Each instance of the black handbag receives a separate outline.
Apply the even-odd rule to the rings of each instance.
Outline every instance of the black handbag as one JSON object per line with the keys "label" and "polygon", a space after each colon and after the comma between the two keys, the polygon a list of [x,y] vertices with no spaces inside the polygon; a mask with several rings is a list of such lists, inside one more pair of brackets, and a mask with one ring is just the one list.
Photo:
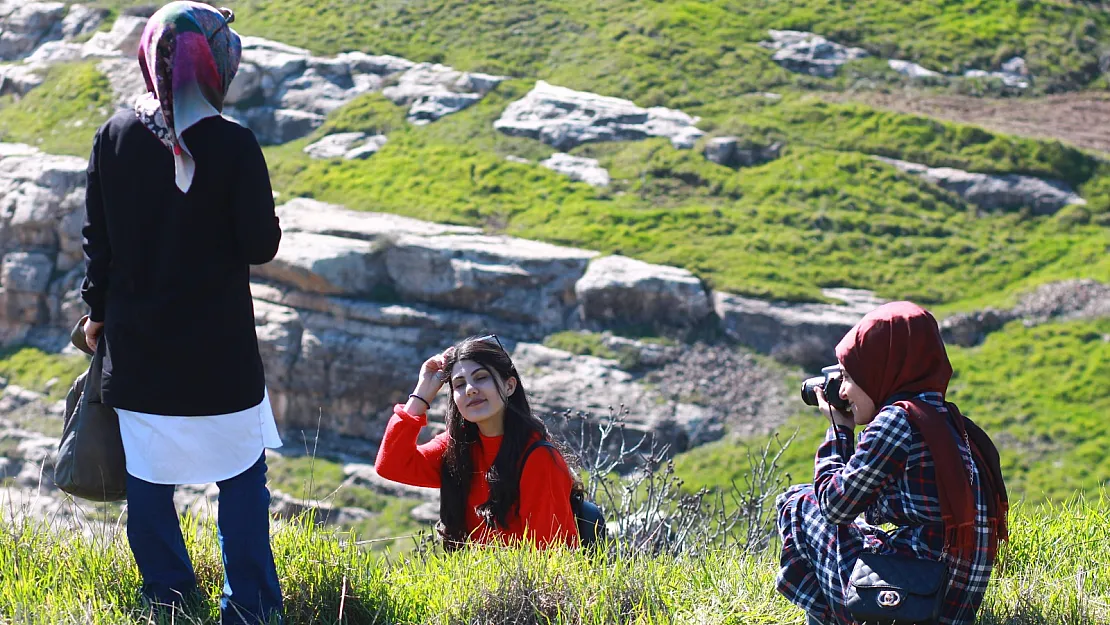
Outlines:
{"label": "black handbag", "polygon": [[[65,420],[54,470],[54,483],[63,491],[77,497],[94,501],[118,501],[126,498],[126,465],[117,412],[101,402],[102,361],[104,356],[105,342],[102,338],[98,343],[88,370],[75,380],[66,399]],[[75,328],[73,342],[79,348],[88,351],[83,339],[83,330],[79,341]]]}
{"label": "black handbag", "polygon": [[865,552],[859,556],[854,566],[847,591],[846,606],[856,622],[872,625],[934,625],[938,622],[947,586],[947,567],[943,562]]}

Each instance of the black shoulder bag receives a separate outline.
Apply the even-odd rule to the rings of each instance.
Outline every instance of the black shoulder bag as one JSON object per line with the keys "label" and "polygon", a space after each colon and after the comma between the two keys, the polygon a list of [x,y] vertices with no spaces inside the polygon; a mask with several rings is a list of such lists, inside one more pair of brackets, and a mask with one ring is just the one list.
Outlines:
{"label": "black shoulder bag", "polygon": [[872,625],[934,625],[938,622],[947,586],[947,567],[943,562],[891,555],[884,555],[866,552],[859,556],[854,566],[847,591],[846,606],[855,621]]}

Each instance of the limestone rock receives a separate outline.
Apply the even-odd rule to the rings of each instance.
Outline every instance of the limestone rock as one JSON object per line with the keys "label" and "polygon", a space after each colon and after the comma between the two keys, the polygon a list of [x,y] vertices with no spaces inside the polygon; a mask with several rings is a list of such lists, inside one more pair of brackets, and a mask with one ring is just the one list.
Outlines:
{"label": "limestone rock", "polygon": [[438,236],[401,236],[386,253],[386,263],[389,275],[398,293],[410,300],[487,314],[523,323],[533,323],[545,328],[562,328],[574,302],[574,284],[584,274],[588,261],[597,253],[509,237],[474,235],[442,235]]}
{"label": "limestone rock", "polygon": [[941,78],[942,74],[924,67],[918,64],[908,61],[892,59],[888,61],[888,66],[893,70],[906,77],[915,79],[934,78]]}
{"label": "limestone rock", "polygon": [[304,152],[314,159],[337,159],[342,158],[348,160],[364,159],[371,156],[383,147],[387,141],[386,135],[376,135],[372,136],[359,132],[351,132],[347,133],[338,133],[326,136],[320,140],[304,148]]}
{"label": "limestone rock", "polygon": [[0,284],[8,291],[23,292],[41,294],[45,292],[49,283],[54,266],[54,259],[42,253],[12,252],[3,256],[0,272]]}
{"label": "limestone rock", "polygon": [[969,172],[948,167],[932,168],[924,165],[882,157],[875,157],[901,170],[918,176],[957,194],[967,201],[987,210],[1004,210],[1028,207],[1037,215],[1050,215],[1071,204],[1086,204],[1086,200],[1081,197],[1064,182],[1014,174],[996,175]]}
{"label": "limestone rock", "polygon": [[446,115],[460,111],[474,104],[503,81],[504,77],[478,73],[461,72],[440,64],[420,63],[409,68],[401,75],[396,85],[385,88],[381,93],[396,104],[410,106],[408,117],[409,121],[418,125],[432,122]]}
{"label": "limestone rock", "polygon": [[68,39],[94,32],[98,29],[108,15],[108,10],[90,7],[78,4],[70,5],[69,11],[61,23],[61,31],[63,38]]}
{"label": "limestone rock", "polygon": [[13,65],[0,65],[0,96],[11,95],[22,96],[40,85],[44,82],[43,72],[38,66],[27,64],[17,64]]}
{"label": "limestone rock", "polygon": [[775,51],[772,59],[787,70],[825,78],[833,77],[842,65],[850,61],[866,57],[869,53],[861,48],[844,46],[830,41],[819,35],[807,32],[788,30],[769,30],[770,41],[760,43],[765,47]]}
{"label": "limestone rock", "polygon": [[644,109],[627,100],[568,89],[539,81],[533,89],[522,99],[510,104],[495,124],[495,128],[510,135],[534,138],[564,151],[588,142],[638,140],[650,137],[668,137],[675,147],[689,149],[704,133],[694,126],[699,119],[679,111],[660,107]]}
{"label": "limestone rock", "polygon": [[269,263],[252,268],[252,275],[289,285],[308,292],[327,294],[367,295],[387,276],[381,246],[367,241],[310,233],[292,232],[284,234],[276,258]]}
{"label": "limestone rock", "polygon": [[835,361],[834,348],[844,334],[866,314],[883,303],[869,292],[850,289],[824,289],[824,295],[846,302],[839,305],[825,304],[776,302],[717,292],[715,296],[715,307],[725,332],[736,341],[758,352],[771,355],[781,361],[802,366],[814,370]]}
{"label": "limestone rock", "polygon": [[593,186],[604,187],[610,185],[610,177],[608,171],[599,165],[599,162],[595,159],[583,157],[577,157],[564,153],[556,153],[539,164],[544,167],[565,175],[573,180],[587,183]]}
{"label": "limestone rock", "polygon": [[608,256],[593,261],[585,274],[575,285],[574,290],[585,321],[606,324],[656,325],[686,327],[696,324],[712,312],[712,304],[701,281],[685,269],[651,264],[621,256]]}
{"label": "limestone rock", "polygon": [[582,356],[532,343],[519,343],[511,350],[514,363],[526,382],[530,403],[535,413],[548,421],[550,427],[566,426],[557,415],[568,410],[589,412],[595,418],[607,417],[610,407],[616,409],[622,405],[630,408],[626,426],[630,431],[629,443],[634,443],[641,434],[654,432],[661,443],[670,444],[675,453],[719,437],[721,433],[711,411],[700,406],[670,400],[653,387],[643,384],[640,378],[622,369],[617,361],[588,356]]}
{"label": "limestone rock", "polygon": [[128,58],[138,71],[136,58],[141,37],[148,19],[136,16],[121,15],[114,23],[110,31],[106,32],[98,32],[83,46],[83,56],[87,57],[110,56],[123,56]]}
{"label": "limestone rock", "polygon": [[14,60],[26,57],[45,41],[60,39],[62,35],[62,21],[66,13],[65,3],[57,2],[29,2],[22,0],[1,0],[0,5],[0,60]]}
{"label": "limestone rock", "polygon": [[342,486],[352,486],[366,488],[380,494],[397,497],[411,498],[439,502],[439,489],[410,486],[382,478],[376,472],[373,465],[367,464],[351,463],[343,466],[343,471],[345,479]]}

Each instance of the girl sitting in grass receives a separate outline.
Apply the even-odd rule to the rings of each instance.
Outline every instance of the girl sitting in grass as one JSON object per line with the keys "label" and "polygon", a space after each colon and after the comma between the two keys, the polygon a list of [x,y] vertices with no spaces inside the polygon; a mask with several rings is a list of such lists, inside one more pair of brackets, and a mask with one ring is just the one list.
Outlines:
{"label": "girl sitting in grass", "polygon": [[[571,506],[572,491],[580,496],[581,486],[559,452],[548,446],[535,448],[522,465],[522,457],[534,443],[550,439],[544,423],[532,413],[516,368],[495,335],[465,340],[423,363],[415,390],[405,405],[397,405],[383,437],[375,467],[381,477],[414,486],[438,488],[442,491],[439,530],[448,549],[471,543],[530,541],[542,548],[554,545],[578,546],[578,532]],[[426,411],[445,382],[450,384],[445,431],[424,445],[416,445],[419,432],[427,423]]]}
{"label": "girl sitting in grass", "polygon": [[[816,455],[814,483],[792,487],[777,499],[778,527],[783,543],[777,589],[791,601],[807,611],[810,623],[848,625],[854,621],[846,606],[846,591],[856,558],[865,551],[945,562],[949,574],[939,621],[946,625],[973,624],[990,578],[999,540],[1006,539],[1007,498],[996,451],[988,436],[944,398],[952,371],[935,319],[928,312],[909,302],[894,302],[869,313],[838,344],[836,352],[843,376],[839,396],[850,405],[847,413],[831,407],[818,387],[818,405],[832,422]],[[854,427],[865,426],[857,443],[853,442]],[[889,532],[875,526],[890,523],[897,527]]]}

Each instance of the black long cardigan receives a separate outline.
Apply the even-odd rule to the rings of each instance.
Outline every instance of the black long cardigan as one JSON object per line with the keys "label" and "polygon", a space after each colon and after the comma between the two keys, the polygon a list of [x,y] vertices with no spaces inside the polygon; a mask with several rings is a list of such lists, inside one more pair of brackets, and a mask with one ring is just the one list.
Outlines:
{"label": "black long cardigan", "polygon": [[253,304],[249,288],[249,265],[270,262],[277,252],[281,235],[264,156],[251,130],[219,117],[205,119],[183,132],[183,138],[196,160],[195,178],[188,193],[182,193],[175,184],[174,162],[170,151],[129,111],[121,111],[104,124],[96,134],[89,163],[83,244],[87,274],[81,290],[93,321],[105,321],[104,402],[114,407],[154,414],[192,416],[223,414],[248,408],[262,401],[265,381],[255,330]]}

